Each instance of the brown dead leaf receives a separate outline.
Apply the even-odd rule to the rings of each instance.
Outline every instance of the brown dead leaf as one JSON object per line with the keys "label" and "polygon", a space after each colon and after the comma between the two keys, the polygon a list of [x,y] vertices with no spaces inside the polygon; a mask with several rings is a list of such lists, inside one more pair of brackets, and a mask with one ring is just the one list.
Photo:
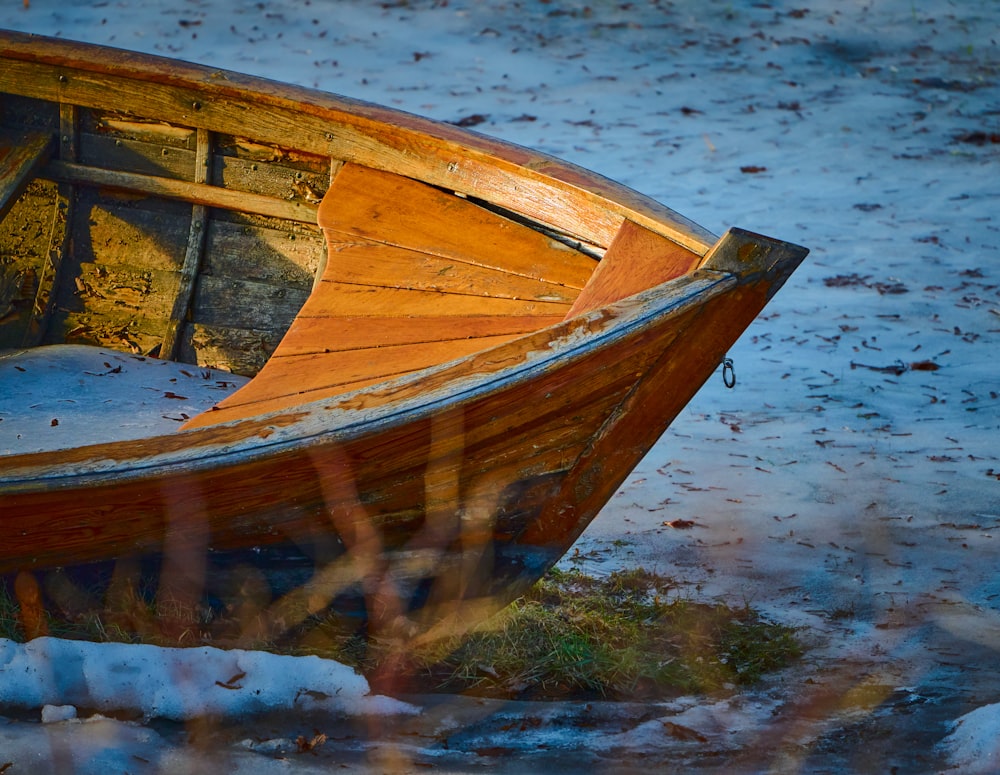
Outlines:
{"label": "brown dead leaf", "polygon": [[323,745],[327,742],[327,735],[317,732],[311,739],[304,736],[298,736],[296,740],[297,751],[300,753],[312,752]]}
{"label": "brown dead leaf", "polygon": [[455,120],[451,123],[457,126],[466,128],[475,126],[484,123],[488,120],[488,115],[480,114],[472,114]]}
{"label": "brown dead leaf", "polygon": [[662,722],[666,732],[672,737],[679,740],[686,741],[707,742],[708,738],[691,728],[668,721]]}

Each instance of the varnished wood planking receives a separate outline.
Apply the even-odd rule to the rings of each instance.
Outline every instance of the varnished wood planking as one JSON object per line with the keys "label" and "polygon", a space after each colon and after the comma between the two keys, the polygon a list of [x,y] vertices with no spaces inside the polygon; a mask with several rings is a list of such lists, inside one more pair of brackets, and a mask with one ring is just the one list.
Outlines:
{"label": "varnished wood planking", "polygon": [[[605,426],[593,438],[587,450],[563,484],[561,495],[548,505],[544,514],[525,536],[526,541],[547,542],[552,534],[564,531],[573,541],[609,498],[658,437],[718,367],[726,353],[806,254],[805,249],[732,228],[709,252],[703,263],[704,268],[721,272],[745,273],[741,282],[727,293],[708,297],[700,305],[684,313],[675,323],[678,333],[659,347],[658,362],[645,372],[642,379]],[[787,270],[773,272],[782,263]]]}
{"label": "varnished wood planking", "polygon": [[[189,428],[238,419],[251,413],[273,411],[407,373],[459,358],[514,338],[524,330],[519,322],[512,333],[469,337],[464,320],[512,316],[522,319],[538,315],[537,329],[567,312],[577,290],[551,280],[585,279],[593,269],[593,260],[522,225],[415,181],[349,164],[341,167],[320,208],[318,219],[329,240],[330,252],[323,276],[296,317],[310,323],[294,329],[287,342],[296,354],[286,351],[284,340],[257,378],[204,416],[185,424]],[[405,319],[412,332],[408,342],[387,343],[381,323]],[[552,271],[542,270],[546,255],[551,259]]]}
{"label": "varnished wood planking", "polygon": [[299,314],[282,341],[280,357],[312,353],[405,344],[485,337],[522,335],[559,322],[564,318],[556,313],[551,315],[527,315],[465,316],[458,327],[453,316],[422,316],[418,319],[408,316],[379,318],[376,324],[366,317],[309,317]]}
{"label": "varnished wood planking", "polygon": [[701,261],[701,256],[673,242],[630,221],[626,220],[593,275],[590,282],[577,298],[567,316],[573,316],[588,310],[595,309],[665,282],[695,269]]}
{"label": "varnished wood planking", "polygon": [[[444,258],[496,269],[512,274],[578,289],[585,285],[594,268],[593,260],[538,232],[477,206],[471,202],[410,179],[353,164],[345,164],[339,171],[317,214],[318,223],[328,234],[328,241],[334,246],[344,234],[349,239],[359,237]],[[331,265],[327,272],[337,272]]]}
{"label": "varnished wood planking", "polygon": [[444,258],[416,250],[367,241],[346,242],[330,242],[327,275],[341,282],[392,288],[399,288],[456,294],[572,304],[578,293],[576,289],[512,274],[501,269],[480,266],[474,263],[453,258]]}
{"label": "varnished wood planking", "polygon": [[373,286],[323,280],[316,289],[302,312],[306,317],[423,317],[455,316],[456,330],[461,330],[460,318],[465,316],[532,315],[550,316],[568,311],[569,305],[565,303],[490,297]]}
{"label": "varnished wood planking", "polygon": [[271,358],[252,383],[223,400],[212,409],[185,424],[186,429],[238,419],[250,413],[258,414],[286,408],[309,401],[315,401],[344,392],[345,386],[384,380],[451,360],[511,340],[513,335],[381,347]]}

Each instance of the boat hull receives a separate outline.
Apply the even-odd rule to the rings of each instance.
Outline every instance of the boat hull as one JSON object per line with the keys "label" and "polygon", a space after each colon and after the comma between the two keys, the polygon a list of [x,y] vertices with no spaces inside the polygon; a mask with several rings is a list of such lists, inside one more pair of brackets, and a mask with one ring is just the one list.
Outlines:
{"label": "boat hull", "polygon": [[[160,583],[190,602],[202,598],[216,577],[263,571],[268,619],[290,629],[319,611],[338,610],[378,628],[440,635],[473,623],[523,592],[567,551],[804,257],[803,248],[735,229],[719,239],[659,204],[571,165],[447,126],[314,92],[147,57],[3,33],[0,38],[0,90],[32,128],[30,154],[13,154],[0,198],[6,220],[0,240],[23,260],[30,305],[15,295],[0,336],[29,345],[76,340],[255,375],[248,385],[172,433],[0,457],[0,575],[106,564],[112,583],[152,556]],[[253,285],[271,304],[238,307],[248,323],[225,317]],[[44,220],[52,227],[25,248],[13,232]],[[93,322],[128,309],[126,325]],[[45,141],[56,128],[71,148]],[[130,268],[138,253],[155,263]],[[208,341],[227,337],[225,351]]]}

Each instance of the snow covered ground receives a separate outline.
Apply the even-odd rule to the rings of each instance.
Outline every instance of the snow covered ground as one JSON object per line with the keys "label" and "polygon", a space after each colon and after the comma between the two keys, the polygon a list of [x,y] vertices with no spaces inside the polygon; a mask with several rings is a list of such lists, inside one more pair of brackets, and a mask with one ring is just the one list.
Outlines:
{"label": "snow covered ground", "polygon": [[[748,602],[782,621],[800,625],[811,647],[804,661],[751,692],[720,698],[683,698],[664,706],[484,703],[463,698],[421,698],[398,714],[373,713],[365,688],[347,679],[351,699],[334,708],[302,707],[302,699],[331,694],[317,662],[222,664],[202,675],[205,692],[176,681],[187,703],[228,698],[215,721],[163,721],[123,690],[115,708],[77,700],[85,672],[102,685],[125,669],[189,670],[183,655],[160,649],[156,668],[116,646],[88,647],[47,664],[42,651],[4,644],[0,689],[6,707],[27,706],[0,724],[0,767],[13,772],[312,772],[336,766],[363,771],[620,770],[687,765],[724,772],[1000,771],[1000,451],[1000,367],[1000,5],[994,1],[818,0],[807,2],[524,0],[520,2],[265,0],[32,0],[28,6],[10,0],[0,10],[0,26],[152,52],[312,86],[446,120],[561,156],[650,194],[716,232],[734,224],[811,247],[811,257],[732,351],[740,384],[731,392],[713,379],[642,464],[566,560],[593,573],[636,562],[686,582],[693,596]],[[277,673],[284,687],[271,715],[246,721],[252,693],[235,688]],[[104,710],[75,719],[69,705]],[[32,665],[40,688],[15,672]]]}

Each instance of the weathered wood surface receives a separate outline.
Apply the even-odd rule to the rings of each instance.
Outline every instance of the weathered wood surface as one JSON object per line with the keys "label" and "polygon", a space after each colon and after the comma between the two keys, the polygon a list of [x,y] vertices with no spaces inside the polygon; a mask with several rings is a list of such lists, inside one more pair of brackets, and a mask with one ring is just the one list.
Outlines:
{"label": "weathered wood surface", "polygon": [[[207,233],[208,211],[204,205],[196,204],[191,207],[191,219],[185,255],[182,263],[177,290],[167,324],[160,350],[160,357],[174,361],[180,348],[179,332],[182,324],[188,317],[194,294],[196,281],[201,268]],[[197,130],[197,144],[194,183],[204,184],[208,179],[211,154],[211,137],[208,130]]]}
{"label": "weathered wood surface", "polygon": [[124,172],[59,161],[51,161],[44,167],[43,176],[60,182],[101,187],[167,198],[196,204],[264,215],[308,223],[315,223],[316,207],[305,202],[287,201],[268,196],[226,189],[217,186],[137,173]]}
{"label": "weathered wood surface", "polygon": [[26,133],[18,135],[3,131],[0,135],[0,221],[6,216],[40,166],[46,162],[53,144],[53,137],[39,133]]}

